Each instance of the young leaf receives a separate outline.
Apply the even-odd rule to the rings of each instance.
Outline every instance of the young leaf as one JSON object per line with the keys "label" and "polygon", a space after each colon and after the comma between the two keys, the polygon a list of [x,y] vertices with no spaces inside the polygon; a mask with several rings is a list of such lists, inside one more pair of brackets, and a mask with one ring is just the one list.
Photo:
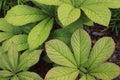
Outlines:
{"label": "young leaf", "polygon": [[42,19],[46,18],[46,15],[40,10],[36,8],[31,7],[26,5],[18,5],[14,7],[8,11],[6,16],[5,19],[10,23],[17,26],[20,26],[30,23],[42,20]]}
{"label": "young leaf", "polygon": [[56,39],[49,41],[46,43],[46,48],[47,54],[50,59],[56,63],[60,65],[71,67],[75,68],[76,67],[76,63],[72,53],[71,51],[66,44],[65,45],[62,41],[58,40],[54,40]]}
{"label": "young leaf", "polygon": [[49,5],[60,5],[62,2],[59,0],[32,0],[35,1],[38,3]]}
{"label": "young leaf", "polygon": [[99,39],[94,46],[89,57],[88,61],[88,65],[90,70],[93,69],[94,69],[94,66],[95,68],[98,64],[102,63],[108,59],[112,54],[115,48],[115,44],[112,38],[108,37],[104,37],[104,38]]}
{"label": "young leaf", "polygon": [[[34,27],[29,34],[28,39],[28,41],[30,49],[34,49],[38,47],[43,44],[43,43],[48,37],[52,28],[53,24],[53,19],[48,18],[44,20]],[[33,39],[33,37],[34,37],[34,38]]]}
{"label": "young leaf", "polygon": [[15,34],[4,32],[0,32],[0,42],[1,42],[10,38]]}
{"label": "young leaf", "polygon": [[45,78],[45,80],[75,80],[79,73],[79,70],[73,68],[65,67],[54,67],[54,68],[50,70],[47,74]]}
{"label": "young leaf", "polygon": [[29,51],[30,50],[26,51],[20,56],[20,60],[19,69],[22,70],[27,69],[35,64],[39,61],[40,53],[41,55],[42,50],[39,50]]}
{"label": "young leaf", "polygon": [[90,74],[100,79],[105,80],[112,80],[120,74],[120,67],[115,64],[111,63],[106,63],[102,64],[95,68],[90,71]]}
{"label": "young leaf", "polygon": [[18,61],[18,57],[19,55],[17,50],[16,45],[15,46],[13,42],[9,47],[8,53],[8,57],[10,62],[10,64],[14,72],[18,71],[17,70]]}
{"label": "young leaf", "polygon": [[[0,78],[3,78],[9,77],[13,75],[14,74],[6,70],[0,70]],[[1,80],[2,79],[0,79],[0,80]]]}
{"label": "young leaf", "polygon": [[111,16],[111,13],[109,9],[103,6],[97,6],[97,4],[95,5],[89,5],[81,6],[81,8],[90,19],[96,23],[102,24],[103,25],[108,26]]}
{"label": "young leaf", "polygon": [[79,18],[81,13],[80,10],[81,9],[75,8],[71,5],[69,4],[63,4],[59,6],[61,7],[58,8],[58,17],[61,23],[65,26],[66,26],[74,22]]}
{"label": "young leaf", "polygon": [[80,66],[86,62],[88,58],[91,47],[91,40],[87,32],[82,29],[78,29],[78,30],[74,32],[71,38],[71,42],[72,48],[74,52],[75,58],[78,65],[79,66]]}
{"label": "young leaf", "polygon": [[14,36],[8,40],[3,43],[2,46],[5,52],[6,51],[7,51],[9,47],[11,44],[11,43],[15,43],[13,44],[17,45],[17,50],[20,51],[24,50],[28,48],[27,37],[27,35],[21,35],[23,34]]}
{"label": "young leaf", "polygon": [[39,75],[33,72],[27,72],[29,71],[25,72],[22,72],[18,74],[18,76],[20,79],[21,80],[43,80]]}

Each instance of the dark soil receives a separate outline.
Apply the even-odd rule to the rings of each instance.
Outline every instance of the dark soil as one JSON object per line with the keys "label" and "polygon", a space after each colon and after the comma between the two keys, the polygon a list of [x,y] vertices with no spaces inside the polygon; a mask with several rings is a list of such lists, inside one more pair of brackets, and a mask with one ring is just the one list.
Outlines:
{"label": "dark soil", "polygon": [[[116,44],[116,47],[114,53],[108,61],[111,62],[112,62],[120,66],[120,36],[115,36],[115,34],[111,32],[109,31],[111,30],[107,30],[105,27],[95,24],[95,26],[93,27],[87,27],[86,25],[85,30],[90,34],[92,41],[92,42],[94,45],[96,41],[100,38],[104,36],[108,36],[113,38]],[[46,62],[41,59],[36,65],[30,68],[30,71],[33,71],[37,73],[43,77],[43,79],[48,71],[49,70],[52,68],[52,64]],[[115,79],[113,80],[120,80],[120,76]]]}

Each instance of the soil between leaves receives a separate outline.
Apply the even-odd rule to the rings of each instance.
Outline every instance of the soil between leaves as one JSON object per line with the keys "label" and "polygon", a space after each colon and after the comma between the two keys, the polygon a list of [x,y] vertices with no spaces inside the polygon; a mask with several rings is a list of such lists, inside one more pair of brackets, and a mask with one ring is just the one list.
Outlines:
{"label": "soil between leaves", "polygon": [[[113,54],[111,57],[111,59],[110,57],[108,61],[111,62],[112,62],[120,66],[120,33],[119,36],[115,36],[115,34],[111,32],[109,31],[111,30],[108,30],[104,27],[100,25],[96,24],[94,25],[96,26],[90,27],[86,26],[84,29],[88,32],[91,37],[92,41],[92,44],[96,44],[94,43],[100,38],[106,36],[112,37],[114,40],[116,44],[114,53]],[[38,63],[34,66],[29,69],[31,71],[33,71],[37,73],[42,77],[44,78],[47,72],[51,69],[53,64],[48,63],[41,59],[40,59]],[[113,80],[120,80],[120,76],[119,76],[115,79]],[[43,55],[40,57],[44,56],[44,52]]]}

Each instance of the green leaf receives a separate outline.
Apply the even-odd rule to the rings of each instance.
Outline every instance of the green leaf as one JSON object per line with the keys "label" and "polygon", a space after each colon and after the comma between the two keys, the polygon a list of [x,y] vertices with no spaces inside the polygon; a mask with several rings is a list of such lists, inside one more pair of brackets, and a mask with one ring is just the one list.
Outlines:
{"label": "green leaf", "polygon": [[0,70],[0,78],[6,78],[12,76],[13,74],[7,70]]}
{"label": "green leaf", "polygon": [[13,70],[15,73],[17,71],[18,63],[18,56],[19,56],[16,45],[13,43],[9,46],[8,53],[8,57]]}
{"label": "green leaf", "polygon": [[87,75],[82,76],[80,79],[81,80],[97,80],[95,78],[87,74]]}
{"label": "green leaf", "polygon": [[41,10],[40,10],[36,8],[25,5],[18,5],[14,7],[8,11],[6,16],[5,19],[10,23],[17,26],[21,26],[26,24],[31,23],[42,20],[47,17],[46,16]]}
{"label": "green leaf", "polygon": [[20,79],[21,80],[43,80],[39,75],[33,72],[22,72],[18,74],[18,76]]}
{"label": "green leaf", "polygon": [[102,64],[95,68],[90,71],[90,74],[100,79],[105,80],[112,80],[120,74],[120,67],[115,64],[111,63],[106,63]]}
{"label": "green leaf", "polygon": [[12,34],[13,32],[13,34],[17,34],[21,32],[21,31],[19,27],[16,27],[8,23],[5,19],[1,18],[0,19],[0,30],[4,32],[8,32]]}
{"label": "green leaf", "polygon": [[103,63],[105,61],[112,55],[115,48],[115,44],[112,38],[108,37],[104,37],[100,39],[99,39],[94,46],[89,57],[88,61],[88,65],[90,70],[95,69],[93,68],[99,65],[97,64]]}
{"label": "green leaf", "polygon": [[62,2],[59,0],[32,0],[35,1],[38,3],[49,5],[60,5]]}
{"label": "green leaf", "polygon": [[39,50],[29,51],[30,50],[26,51],[23,53],[22,54],[20,57],[20,61],[19,68],[21,70],[27,69],[36,64],[39,60],[42,50]]}
{"label": "green leaf", "polygon": [[109,8],[120,8],[120,4],[119,6],[120,2],[120,0],[87,0],[81,5],[94,5],[105,6]]}
{"label": "green leaf", "polygon": [[0,78],[0,80],[10,80],[10,77],[6,77],[8,78]]}
{"label": "green leaf", "polygon": [[0,42],[1,42],[10,38],[15,34],[4,32],[0,32]]}
{"label": "green leaf", "polygon": [[80,9],[76,8],[75,9],[72,5],[66,4],[62,4],[58,9],[58,17],[61,23],[65,26],[66,26],[74,22],[79,18],[81,14]]}
{"label": "green leaf", "polygon": [[6,70],[13,71],[13,70],[10,64],[10,61],[9,61],[7,53],[2,53],[1,55],[3,56],[0,56],[0,65],[1,69]]}
{"label": "green leaf", "polygon": [[2,44],[2,46],[5,52],[6,51],[7,51],[9,47],[11,44],[11,43],[15,43],[13,44],[17,45],[17,50],[20,51],[24,50],[28,48],[27,37],[27,35],[25,35],[19,34],[21,35],[16,35],[6,41]]}
{"label": "green leaf", "polygon": [[[44,20],[34,27],[29,34],[28,39],[28,41],[30,49],[34,49],[38,47],[44,43],[44,42],[48,37],[52,28],[53,24],[53,19],[48,18]],[[34,38],[33,39],[33,37],[34,37]]]}
{"label": "green leaf", "polygon": [[65,67],[55,67],[51,69],[47,74],[45,78],[45,80],[75,80],[77,77],[79,73],[79,70],[73,68]]}
{"label": "green leaf", "polygon": [[107,8],[103,6],[97,6],[97,4],[95,5],[89,5],[81,6],[81,8],[85,13],[88,17],[89,18],[96,23],[106,26],[108,26],[109,22],[110,22],[111,14],[110,10]]}
{"label": "green leaf", "polygon": [[83,64],[88,60],[89,53],[91,48],[91,40],[87,32],[82,29],[77,29],[79,30],[76,30],[73,34],[71,38],[71,42],[72,48],[73,49],[76,61],[79,67]]}
{"label": "green leaf", "polygon": [[21,80],[18,78],[19,77],[15,75],[15,76],[10,79],[11,80]]}
{"label": "green leaf", "polygon": [[66,44],[59,40],[55,39],[53,40],[51,40],[46,43],[46,48],[47,54],[50,59],[57,64],[70,67],[76,68],[76,63],[73,55],[71,51]]}
{"label": "green leaf", "polygon": [[82,21],[84,20],[79,19],[73,23],[69,25],[64,28],[61,28],[54,31],[50,34],[50,40],[52,38],[53,39],[57,39],[61,40],[67,44],[71,43],[70,42],[70,39],[72,35],[72,34],[76,29],[84,27],[83,26],[83,22]]}

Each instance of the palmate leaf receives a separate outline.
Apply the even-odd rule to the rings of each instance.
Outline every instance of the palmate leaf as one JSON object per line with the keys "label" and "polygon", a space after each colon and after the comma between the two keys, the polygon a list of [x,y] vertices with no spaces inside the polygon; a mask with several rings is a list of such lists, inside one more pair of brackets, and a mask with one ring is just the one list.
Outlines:
{"label": "palmate leaf", "polygon": [[115,64],[111,63],[103,63],[105,64],[100,64],[99,66],[95,68],[90,71],[90,74],[100,79],[105,80],[112,80],[120,74],[120,67]]}
{"label": "palmate leaf", "polygon": [[75,80],[79,73],[79,70],[73,68],[65,67],[54,67],[54,68],[50,70],[47,74],[45,78],[45,80]]}
{"label": "palmate leaf", "polygon": [[87,65],[88,63],[88,67],[90,70],[94,69],[94,67],[98,66],[98,64],[102,63],[108,59],[112,54],[115,48],[115,44],[112,38],[108,37],[104,37],[104,38],[99,39],[94,46],[89,57],[88,61]]}
{"label": "palmate leaf", "polygon": [[17,45],[18,52],[19,51],[20,51],[24,50],[28,48],[27,37],[27,35],[21,34],[20,35],[16,35],[11,38],[3,43],[2,46],[5,52],[6,51],[7,51],[9,47],[11,44],[11,43],[15,43],[13,44]]}
{"label": "palmate leaf", "polygon": [[25,71],[27,72],[22,72],[18,74],[19,80],[43,80],[39,75],[33,72],[31,72]]}
{"label": "palmate leaf", "polygon": [[80,66],[85,63],[88,59],[89,54],[91,47],[91,40],[87,32],[82,29],[78,29],[78,30],[74,32],[71,38],[71,42],[72,48],[73,49],[75,58],[78,65],[79,66]]}
{"label": "palmate leaf", "polygon": [[58,11],[58,17],[61,23],[65,26],[66,26],[74,22],[79,18],[81,13],[80,10],[81,9],[75,8],[71,5],[67,4],[63,4],[59,6]]}
{"label": "palmate leaf", "polygon": [[101,25],[108,26],[111,16],[111,13],[109,9],[103,6],[93,5],[84,5],[86,6],[81,6],[81,8],[85,13],[88,17],[89,18],[96,23],[103,24]]}
{"label": "palmate leaf", "polygon": [[[43,43],[48,37],[53,26],[53,19],[48,18],[44,20],[34,27],[31,31],[28,36],[28,41],[30,49],[34,49],[38,47],[43,44]],[[33,39],[33,37],[34,37],[34,38]]]}
{"label": "palmate leaf", "polygon": [[50,59],[56,63],[60,65],[71,67],[76,68],[76,64],[75,60],[71,51],[66,44],[65,45],[62,41],[54,39],[55,40],[51,40],[46,43],[46,48],[47,54]]}
{"label": "palmate leaf", "polygon": [[18,5],[14,7],[8,11],[6,16],[5,19],[10,23],[17,26],[20,26],[30,23],[42,20],[42,19],[46,18],[46,15],[40,10],[36,8],[25,5]]}
{"label": "palmate leaf", "polygon": [[38,50],[30,51],[28,50],[24,52],[20,57],[20,59],[19,70],[23,70],[27,69],[32,66],[36,64],[39,60],[39,58],[41,54],[42,50]]}
{"label": "palmate leaf", "polygon": [[120,4],[119,6],[120,2],[120,0],[87,0],[81,5],[94,5],[105,6],[109,8],[120,8]]}

